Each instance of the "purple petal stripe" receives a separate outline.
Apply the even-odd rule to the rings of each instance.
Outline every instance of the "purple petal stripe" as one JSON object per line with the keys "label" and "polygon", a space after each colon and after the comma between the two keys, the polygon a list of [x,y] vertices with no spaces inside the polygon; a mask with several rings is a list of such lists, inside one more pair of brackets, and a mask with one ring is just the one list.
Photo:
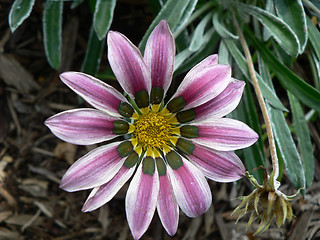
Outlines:
{"label": "purple petal stripe", "polygon": [[105,111],[114,116],[120,116],[117,109],[121,102],[127,102],[124,96],[115,89],[107,84],[89,75],[83,73],[73,72],[65,72],[60,75],[61,80],[76,93],[86,100],[90,104],[97,109]]}
{"label": "purple petal stripe", "polygon": [[187,160],[183,158],[183,166],[181,166],[176,170],[174,170],[170,167],[168,167],[168,174],[169,174],[176,200],[181,209],[187,216],[192,217],[196,217],[206,212],[210,206],[212,201],[212,197],[210,189],[206,179],[202,173],[191,163]]}
{"label": "purple petal stripe", "polygon": [[164,176],[159,176],[160,187],[157,206],[157,211],[163,226],[169,235],[172,236],[176,233],[178,225],[179,215],[179,210],[178,205],[175,199],[171,183],[169,178],[168,175],[162,175]]}
{"label": "purple petal stripe", "polygon": [[112,179],[108,182],[100,186],[93,189],[86,201],[82,209],[82,211],[87,212],[92,211],[100,207],[110,201],[134,173],[135,167],[132,167],[129,169],[123,166],[121,168]]}
{"label": "purple petal stripe", "polygon": [[113,178],[115,174],[119,171],[125,160],[125,158],[121,158],[117,151],[117,147],[119,144],[119,142],[115,142],[113,143],[96,148],[87,154],[76,161],[67,171],[63,177],[61,181],[60,188],[70,192],[93,188],[104,184]]}
{"label": "purple petal stripe", "polygon": [[142,90],[147,90],[150,94],[151,84],[151,76],[149,71],[144,61],[140,52],[137,47],[132,44],[130,40],[120,33],[111,31],[109,31],[107,39],[108,49],[108,59],[111,67],[117,79],[122,87],[129,95],[133,100],[136,93]]}
{"label": "purple petal stripe", "polygon": [[50,129],[54,135],[65,141],[75,144],[84,145],[88,145],[97,143],[117,137],[113,132],[114,127],[113,122],[117,120],[117,118],[108,115],[98,110],[92,109],[75,109],[73,110],[69,110],[55,115],[46,120],[45,123]]}
{"label": "purple petal stripe", "polygon": [[153,31],[150,35],[147,42],[144,54],[144,59],[151,73],[152,87],[162,87],[165,94],[171,83],[173,73],[175,52],[175,43],[169,27],[166,21],[162,20]]}
{"label": "purple petal stripe", "polygon": [[215,65],[202,68],[198,67],[191,69],[189,73],[185,77],[172,98],[182,96],[186,104],[185,109],[195,107],[207,102],[218,95],[226,88],[230,81],[231,77],[231,68],[225,65],[215,64]]}
{"label": "purple petal stripe", "polygon": [[250,146],[256,142],[259,136],[248,126],[244,123],[237,120],[226,118],[222,118],[218,119],[212,119],[195,125],[199,128],[199,137],[193,139],[193,141],[200,144],[216,150],[223,151],[231,151],[240,149],[245,148]]}
{"label": "purple petal stripe", "polygon": [[216,151],[200,145],[195,144],[195,148],[192,155],[188,155],[189,160],[203,172],[206,177],[212,180],[219,182],[232,182],[237,180],[241,178],[245,175],[245,168],[242,162],[237,155],[233,152],[228,152]]}
{"label": "purple petal stripe", "polygon": [[232,79],[228,86],[216,97],[209,101],[199,106],[194,109],[196,116],[194,122],[214,118],[220,118],[227,115],[235,109],[239,103],[244,89],[245,83],[244,81],[239,81],[235,79]]}
{"label": "purple petal stripe", "polygon": [[126,209],[126,213],[129,226],[134,239],[138,239],[144,234],[151,222],[157,203],[157,199],[159,191],[159,177],[156,169],[154,173],[151,177],[149,174],[144,174],[142,170],[142,164],[140,164],[129,186],[126,197],[125,201]]}

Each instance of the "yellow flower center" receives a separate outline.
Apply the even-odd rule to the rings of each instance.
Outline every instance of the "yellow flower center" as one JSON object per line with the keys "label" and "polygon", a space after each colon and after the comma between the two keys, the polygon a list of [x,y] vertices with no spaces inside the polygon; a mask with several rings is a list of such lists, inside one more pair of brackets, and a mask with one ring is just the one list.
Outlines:
{"label": "yellow flower center", "polygon": [[168,145],[169,139],[177,128],[170,124],[170,118],[167,116],[160,115],[160,113],[149,112],[146,114],[140,115],[138,120],[134,123],[135,129],[133,133],[139,145],[143,147],[145,150],[149,148],[157,148],[161,149]]}

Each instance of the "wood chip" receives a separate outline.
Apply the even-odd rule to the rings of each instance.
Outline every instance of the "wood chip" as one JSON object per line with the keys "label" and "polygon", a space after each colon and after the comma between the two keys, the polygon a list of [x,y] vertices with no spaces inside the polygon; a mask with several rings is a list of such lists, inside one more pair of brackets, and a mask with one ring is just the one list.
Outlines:
{"label": "wood chip", "polygon": [[54,150],[54,155],[58,158],[63,158],[67,161],[69,165],[72,165],[74,163],[75,159],[75,157],[77,146],[73,144],[65,142],[61,142],[59,143],[58,143]]}

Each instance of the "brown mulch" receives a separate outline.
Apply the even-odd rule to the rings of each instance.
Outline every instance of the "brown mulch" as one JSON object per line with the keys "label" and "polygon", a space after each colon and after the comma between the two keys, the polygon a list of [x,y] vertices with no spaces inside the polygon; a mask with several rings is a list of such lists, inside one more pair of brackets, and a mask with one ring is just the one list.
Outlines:
{"label": "brown mulch", "polygon": [[[132,239],[126,220],[124,201],[127,185],[109,203],[97,210],[90,213],[81,212],[82,206],[90,191],[69,193],[59,189],[59,182],[67,168],[79,157],[91,150],[94,146],[77,146],[63,142],[54,136],[44,124],[45,119],[54,114],[65,110],[87,105],[59,81],[59,73],[68,70],[79,71],[84,55],[92,16],[85,4],[72,11],[65,6],[64,29],[64,43],[62,65],[59,71],[53,70],[47,63],[43,49],[41,23],[42,6],[41,1],[37,1],[30,18],[13,34],[9,30],[7,19],[12,1],[0,1],[0,203],[0,239],[53,239],[57,240],[78,239]],[[316,166],[314,184],[307,190],[305,199],[299,199],[293,202],[294,213],[296,216],[291,223],[287,223],[279,230],[274,224],[265,232],[256,236],[253,235],[259,224],[255,223],[246,231],[246,217],[235,224],[235,218],[230,214],[240,201],[235,198],[250,193],[250,185],[246,180],[233,184],[220,184],[209,180],[213,196],[213,204],[207,213],[197,218],[191,219],[180,213],[178,233],[171,238],[164,230],[156,213],[148,230],[142,239],[185,239],[220,239],[224,240],[239,239],[286,239],[290,240],[313,239],[320,239],[320,177],[319,155],[320,144],[319,131],[319,123],[310,123],[310,127],[316,155]],[[118,1],[114,22],[111,28],[122,32],[137,44],[152,19],[152,14],[146,1]],[[290,194],[295,191],[290,185],[289,181],[284,177],[282,188],[284,192]],[[101,70],[107,67],[106,53],[104,53]]]}

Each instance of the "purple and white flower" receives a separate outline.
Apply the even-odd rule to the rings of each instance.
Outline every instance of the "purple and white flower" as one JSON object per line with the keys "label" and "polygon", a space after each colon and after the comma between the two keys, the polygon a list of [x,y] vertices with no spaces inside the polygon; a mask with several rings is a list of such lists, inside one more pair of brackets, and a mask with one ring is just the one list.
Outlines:
{"label": "purple and white flower", "polygon": [[45,123],[57,137],[74,144],[86,145],[98,143],[118,137],[123,135],[123,140],[98,147],[79,159],[70,167],[62,178],[60,188],[70,192],[88,189],[93,189],[82,209],[86,212],[95,210],[111,200],[123,185],[132,177],[125,200],[127,218],[133,237],[138,240],[146,231],[156,210],[165,229],[171,236],[177,232],[179,208],[189,217],[196,217],[206,212],[211,204],[212,196],[206,178],[221,182],[233,182],[245,176],[245,166],[233,151],[250,146],[258,139],[258,135],[243,122],[223,117],[235,109],[242,95],[245,83],[231,77],[231,68],[226,65],[218,64],[218,55],[211,55],[190,70],[170,100],[165,104],[164,99],[172,80],[175,55],[175,42],[166,21],[161,21],[151,34],[147,42],[143,57],[138,49],[121,33],[110,31],[107,38],[108,58],[112,69],[126,95],[119,93],[116,89],[93,77],[83,73],[73,72],[66,72],[60,75],[63,82],[96,109],[77,109],[63,112],[49,118]]}

